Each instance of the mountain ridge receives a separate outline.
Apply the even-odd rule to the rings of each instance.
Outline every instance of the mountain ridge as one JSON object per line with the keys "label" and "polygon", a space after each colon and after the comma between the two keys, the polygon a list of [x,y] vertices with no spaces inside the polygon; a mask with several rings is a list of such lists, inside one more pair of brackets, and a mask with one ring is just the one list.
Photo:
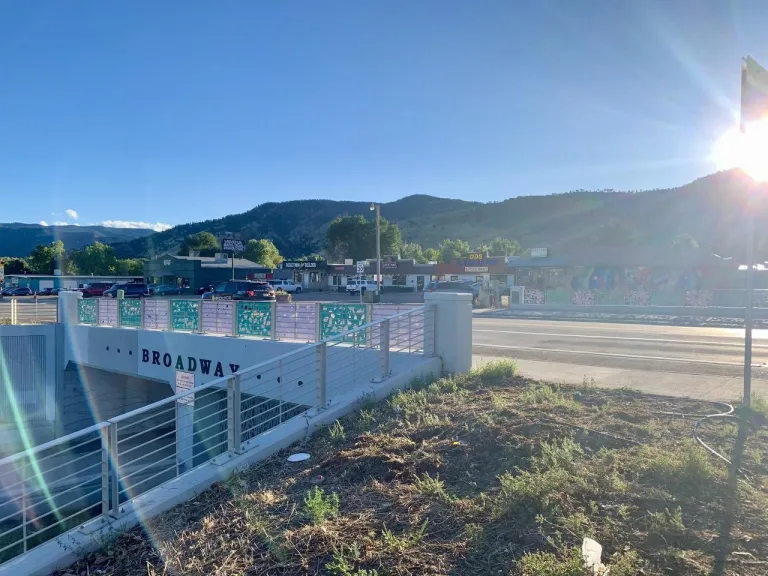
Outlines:
{"label": "mountain ridge", "polygon": [[[417,242],[425,247],[435,247],[445,238],[460,238],[475,246],[498,236],[517,240],[523,247],[635,243],[646,245],[672,245],[681,235],[691,237],[703,247],[724,255],[741,251],[744,244],[745,207],[753,185],[740,171],[730,170],[704,176],[680,187],[642,191],[577,191],[541,196],[519,196],[501,201],[485,203],[418,194],[381,204],[381,216],[400,225],[404,242]],[[147,257],[176,252],[187,235],[207,231],[219,236],[226,232],[240,234],[244,239],[265,238],[272,240],[283,255],[290,258],[323,251],[327,227],[336,216],[360,214],[371,220],[370,202],[314,199],[263,203],[244,212],[215,219],[179,225],[165,231],[142,234],[112,241],[117,257]],[[4,225],[0,224],[0,254],[4,255],[2,233]],[[764,244],[762,231],[758,225],[758,247]],[[758,218],[761,224],[766,215],[761,206]],[[64,242],[67,249],[77,247]]]}

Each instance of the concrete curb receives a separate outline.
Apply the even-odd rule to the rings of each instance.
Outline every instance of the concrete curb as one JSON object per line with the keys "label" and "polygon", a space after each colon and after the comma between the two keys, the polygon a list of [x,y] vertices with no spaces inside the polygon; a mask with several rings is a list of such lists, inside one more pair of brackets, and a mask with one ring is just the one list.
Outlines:
{"label": "concrete curb", "polygon": [[79,529],[53,539],[35,548],[31,552],[9,561],[0,568],[0,576],[45,576],[57,569],[66,568],[84,555],[97,549],[116,535],[195,497],[215,483],[226,479],[234,473],[268,457],[281,450],[305,438],[359,406],[363,399],[370,398],[379,401],[395,390],[407,387],[414,379],[442,374],[442,362],[439,357],[427,358],[407,372],[393,374],[382,382],[359,388],[336,398],[323,410],[312,409],[303,417],[296,417],[252,440],[254,444],[245,453],[237,455],[224,455],[138,497],[123,507],[121,517],[105,524],[100,518],[88,522]]}

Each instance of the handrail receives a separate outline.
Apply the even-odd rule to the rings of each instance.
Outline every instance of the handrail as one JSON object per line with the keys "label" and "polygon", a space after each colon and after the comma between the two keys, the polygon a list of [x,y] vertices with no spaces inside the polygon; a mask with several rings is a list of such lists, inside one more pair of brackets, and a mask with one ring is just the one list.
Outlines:
{"label": "handrail", "polygon": [[0,459],[0,467],[14,462],[26,456],[31,456],[39,452],[68,442],[79,437],[101,430],[109,425],[109,421],[103,421],[89,427],[49,441],[39,445]]}

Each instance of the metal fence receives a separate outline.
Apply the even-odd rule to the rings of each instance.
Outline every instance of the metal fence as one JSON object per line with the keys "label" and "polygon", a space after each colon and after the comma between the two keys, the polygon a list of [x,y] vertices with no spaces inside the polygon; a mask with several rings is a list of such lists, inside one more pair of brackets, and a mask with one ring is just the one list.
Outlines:
{"label": "metal fence", "polygon": [[431,356],[434,348],[434,309],[422,306],[368,323],[208,383],[26,451],[0,460],[0,562],[6,561],[96,517],[108,522],[125,514],[125,505],[136,497],[222,455],[234,455],[246,452],[259,436],[284,422],[306,414],[309,409],[323,410],[349,393],[362,394],[373,383],[388,379],[394,367],[404,365],[416,355]]}
{"label": "metal fence", "polygon": [[[418,305],[337,303],[308,302],[304,303],[283,303],[244,301],[171,299],[155,300],[117,300],[108,298],[78,299],[78,321],[83,324],[129,328],[138,328],[267,338],[278,340],[293,340],[316,342],[351,330],[364,324],[417,308]],[[356,338],[364,337],[357,333]]]}
{"label": "metal fence", "polygon": [[[655,306],[733,308],[744,308],[746,304],[746,289],[687,290],[656,290],[648,291],[641,289],[607,292],[596,290],[539,289],[533,288],[513,287],[513,291],[518,292],[522,289],[523,295],[520,303],[533,306],[542,305],[602,306],[617,306],[650,307]],[[768,289],[753,289],[753,304],[755,308],[768,308]]]}
{"label": "metal fence", "polygon": [[0,300],[0,324],[9,324],[13,325],[26,324],[39,324],[56,323],[58,320],[58,304],[57,299],[33,300],[19,300],[15,298],[4,298]]}

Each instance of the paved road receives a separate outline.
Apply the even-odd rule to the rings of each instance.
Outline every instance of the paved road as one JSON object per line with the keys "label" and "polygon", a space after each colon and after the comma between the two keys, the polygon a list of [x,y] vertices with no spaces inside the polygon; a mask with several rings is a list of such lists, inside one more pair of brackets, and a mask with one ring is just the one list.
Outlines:
{"label": "paved road", "polygon": [[[592,378],[601,386],[628,386],[653,392],[715,399],[734,399],[741,395],[743,372],[743,329],[635,325],[511,319],[491,319],[474,317],[473,322],[473,351],[476,363],[495,357],[511,357],[518,360],[523,375],[550,380],[576,383]],[[768,330],[756,330],[754,334],[753,363],[754,389],[768,396]]]}

